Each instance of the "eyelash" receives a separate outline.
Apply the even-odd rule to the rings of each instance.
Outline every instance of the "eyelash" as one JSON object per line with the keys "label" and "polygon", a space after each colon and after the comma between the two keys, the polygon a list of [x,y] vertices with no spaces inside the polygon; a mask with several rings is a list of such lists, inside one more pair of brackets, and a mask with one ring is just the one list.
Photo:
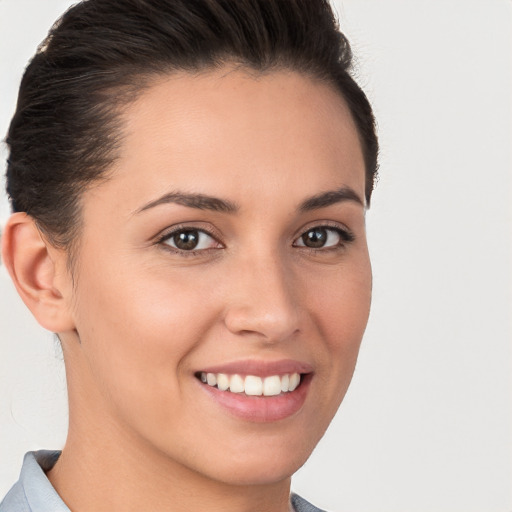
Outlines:
{"label": "eyelash", "polygon": [[[204,228],[200,228],[193,226],[176,226],[171,231],[167,231],[156,239],[156,244],[162,246],[165,250],[183,257],[188,257],[202,255],[211,251],[220,249],[224,247],[222,243],[218,241],[218,236]],[[308,228],[301,233],[294,241],[292,247],[298,247],[309,252],[317,253],[322,252],[334,251],[342,249],[347,245],[355,241],[355,236],[351,231],[338,225],[320,224]],[[171,246],[165,242],[179,234],[188,232],[198,232],[207,235],[217,242],[221,247],[216,247],[186,250]],[[340,241],[336,245],[316,248],[303,245],[296,245],[296,242],[309,232],[315,231],[313,230],[324,230],[334,232],[340,237]]]}
{"label": "eyelash", "polygon": [[[301,235],[295,239],[293,246],[315,253],[321,252],[327,252],[339,250],[345,248],[349,244],[355,241],[355,237],[353,233],[346,228],[343,228],[338,225],[321,224],[310,227],[303,231]],[[334,232],[338,235],[340,240],[337,244],[330,246],[325,246],[318,248],[310,247],[303,245],[296,245],[296,242],[302,239],[306,234],[316,230],[324,230]]]}
{"label": "eyelash", "polygon": [[165,242],[171,239],[175,236],[181,233],[192,232],[197,232],[208,235],[220,245],[222,246],[222,243],[218,241],[218,235],[215,234],[207,229],[197,227],[192,225],[190,226],[179,225],[168,231],[167,231],[157,238],[156,243],[157,245],[161,245],[165,250],[183,257],[188,257],[200,255],[204,255],[212,250],[216,250],[224,247],[219,247],[194,250],[185,250],[170,246],[170,245]]}

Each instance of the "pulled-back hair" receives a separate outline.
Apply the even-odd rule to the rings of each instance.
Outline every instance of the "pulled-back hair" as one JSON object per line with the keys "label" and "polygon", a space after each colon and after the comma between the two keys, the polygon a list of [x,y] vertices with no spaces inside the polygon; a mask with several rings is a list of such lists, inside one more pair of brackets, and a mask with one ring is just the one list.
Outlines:
{"label": "pulled-back hair", "polygon": [[87,186],[108,176],[108,171],[115,159],[121,136],[120,114],[123,106],[134,99],[155,77],[178,71],[198,72],[234,63],[262,72],[283,69],[293,70],[330,84],[342,95],[349,107],[359,134],[366,170],[366,199],[369,204],[377,169],[378,146],[372,109],[365,95],[351,76],[352,53],[348,41],[341,32],[327,0],[85,0],[69,9],[53,27],[28,66],[21,83],[17,107],[6,140],[10,150],[7,169],[7,190],[13,211],[26,211],[55,245],[66,247],[77,238],[80,224],[80,196]]}

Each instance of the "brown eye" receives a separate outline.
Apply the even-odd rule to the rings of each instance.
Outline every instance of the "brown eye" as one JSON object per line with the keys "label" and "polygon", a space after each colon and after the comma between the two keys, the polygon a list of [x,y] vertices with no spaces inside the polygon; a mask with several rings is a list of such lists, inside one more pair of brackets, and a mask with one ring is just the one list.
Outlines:
{"label": "brown eye", "polygon": [[199,234],[195,229],[190,231],[186,231],[180,232],[174,235],[172,239],[175,245],[178,249],[185,250],[192,250],[196,248],[198,244],[199,240]]}
{"label": "brown eye", "polygon": [[338,247],[343,247],[345,243],[353,242],[354,238],[353,234],[344,229],[326,226],[317,226],[306,231],[292,244],[297,247],[305,247],[313,249],[324,249]]}
{"label": "brown eye", "polygon": [[168,234],[161,242],[171,247],[181,251],[186,251],[203,250],[218,247],[218,243],[210,234],[198,229],[181,229],[179,230]]}
{"label": "brown eye", "polygon": [[312,248],[319,248],[324,247],[328,239],[328,234],[327,229],[323,228],[315,228],[308,231],[301,236],[302,241],[304,246]]}

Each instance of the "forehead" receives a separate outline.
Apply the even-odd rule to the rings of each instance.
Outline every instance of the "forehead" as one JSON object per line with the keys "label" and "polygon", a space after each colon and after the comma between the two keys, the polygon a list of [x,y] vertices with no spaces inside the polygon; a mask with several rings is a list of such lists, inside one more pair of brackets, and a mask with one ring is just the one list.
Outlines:
{"label": "forehead", "polygon": [[220,70],[198,74],[178,73],[159,79],[126,108],[122,116],[123,139],[110,185],[115,184],[115,201],[122,201],[122,206],[135,209],[142,203],[153,200],[154,194],[176,189],[192,192],[203,192],[221,197],[237,198],[246,194],[250,197],[257,193],[272,200],[276,192],[286,190],[289,197],[304,196],[307,188],[311,193],[349,185],[364,198],[364,163],[358,136],[352,117],[341,95],[329,85],[291,71],[278,71],[257,74],[240,69],[226,67]]}

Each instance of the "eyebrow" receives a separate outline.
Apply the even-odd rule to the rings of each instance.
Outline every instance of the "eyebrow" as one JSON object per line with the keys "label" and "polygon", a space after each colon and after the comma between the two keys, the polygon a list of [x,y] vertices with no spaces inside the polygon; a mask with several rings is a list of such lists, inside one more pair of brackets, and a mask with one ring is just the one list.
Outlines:
{"label": "eyebrow", "polygon": [[172,192],[164,195],[159,198],[144,205],[135,212],[137,214],[160,205],[165,204],[172,203],[192,208],[203,210],[207,210],[226,213],[236,213],[240,208],[234,203],[230,201],[202,194],[193,194],[178,192]]}
{"label": "eyebrow", "polygon": [[311,197],[307,199],[300,205],[299,210],[303,212],[324,208],[335,204],[348,201],[355,202],[364,207],[365,203],[357,193],[351,187],[343,187],[336,190],[324,192]]}
{"label": "eyebrow", "polygon": [[[239,206],[235,203],[231,201],[197,193],[170,192],[154,200],[149,202],[133,213],[138,214],[160,205],[172,203],[196,209],[227,213],[235,213],[239,211]],[[327,207],[342,202],[351,201],[364,206],[364,202],[354,190],[348,187],[343,187],[336,190],[323,192],[308,198],[300,204],[298,210],[304,212],[311,211]]]}

